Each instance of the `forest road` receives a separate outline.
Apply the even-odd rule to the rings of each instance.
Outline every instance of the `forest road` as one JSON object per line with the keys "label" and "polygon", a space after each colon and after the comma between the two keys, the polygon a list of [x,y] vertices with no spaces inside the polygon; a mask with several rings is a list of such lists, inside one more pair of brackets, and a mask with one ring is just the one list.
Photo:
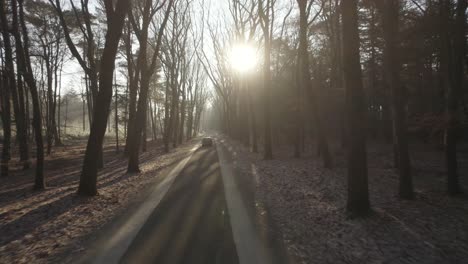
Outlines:
{"label": "forest road", "polygon": [[240,172],[233,157],[233,149],[222,139],[216,139],[215,145],[210,147],[201,147],[198,143],[188,152],[186,157],[161,175],[161,180],[150,188],[152,192],[127,209],[126,213],[111,223],[99,233],[86,252],[76,263],[97,264],[106,263],[121,263],[196,264],[292,264],[296,262],[286,258],[284,245],[278,244],[279,238],[271,235],[275,228],[261,219],[265,219],[266,214],[262,210],[259,218],[258,204],[253,195],[251,185],[239,180],[243,177],[253,177]]}
{"label": "forest road", "polygon": [[176,178],[167,193],[142,227],[121,259],[119,263],[168,263],[175,264],[179,263],[202,264],[218,263],[229,264],[239,263],[233,236],[228,212],[220,166],[216,149],[214,147],[206,148],[200,147],[194,153],[184,168]]}

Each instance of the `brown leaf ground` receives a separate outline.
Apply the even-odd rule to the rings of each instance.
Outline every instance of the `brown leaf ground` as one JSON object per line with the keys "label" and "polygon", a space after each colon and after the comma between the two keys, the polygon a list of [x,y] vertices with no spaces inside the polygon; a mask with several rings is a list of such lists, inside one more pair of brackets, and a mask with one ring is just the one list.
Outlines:
{"label": "brown leaf ground", "polygon": [[1,179],[0,196],[0,263],[62,263],[64,256],[79,255],[85,248],[87,241],[95,236],[97,231],[112,219],[126,210],[133,200],[137,199],[143,195],[146,189],[161,178],[161,172],[183,158],[188,150],[193,146],[194,142],[189,142],[164,155],[161,141],[149,143],[147,152],[141,154],[140,158],[142,173],[136,174],[126,174],[127,159],[121,153],[117,154],[113,146],[109,144],[104,147],[105,168],[100,171],[98,179],[99,196],[89,198],[80,197],[76,195],[85,145],[85,141],[77,141],[67,142],[67,146],[55,148],[53,153],[46,158],[45,171],[48,188],[44,191],[32,192],[34,169],[23,171],[18,168],[13,168],[10,177]]}
{"label": "brown leaf ground", "polygon": [[[273,223],[269,225],[277,228],[276,232],[281,236],[290,253],[300,263],[468,263],[468,200],[466,195],[458,197],[450,197],[445,194],[445,172],[443,158],[443,153],[435,151],[431,146],[417,145],[411,146],[411,151],[416,199],[411,201],[400,201],[397,196],[398,180],[396,172],[392,167],[392,158],[390,146],[371,144],[368,150],[370,196],[373,212],[369,217],[362,219],[348,219],[345,213],[346,193],[346,170],[344,152],[338,147],[334,147],[335,168],[331,170],[323,169],[320,161],[309,149],[302,159],[292,159],[293,150],[287,147],[275,150],[275,160],[263,160],[260,155],[251,153],[237,142],[226,139],[225,143],[230,147],[231,153],[235,158],[237,169],[247,175],[256,186],[254,193],[257,207],[265,207]],[[464,189],[468,191],[466,175],[468,171],[468,156],[466,150],[461,150],[459,159],[460,175]],[[257,209],[261,214],[265,214],[264,210]]]}

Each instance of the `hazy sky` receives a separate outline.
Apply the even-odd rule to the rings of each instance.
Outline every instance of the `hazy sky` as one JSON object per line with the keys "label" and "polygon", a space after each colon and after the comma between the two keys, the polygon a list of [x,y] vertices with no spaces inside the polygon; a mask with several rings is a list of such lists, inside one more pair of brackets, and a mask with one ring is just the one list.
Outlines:
{"label": "hazy sky", "polygon": [[[73,57],[65,64],[63,69],[62,76],[61,85],[63,94],[70,90],[74,90],[79,93],[84,89],[84,73],[81,67]],[[204,10],[207,14],[210,9],[211,14],[214,14],[208,19],[214,21],[215,18],[219,17],[220,14],[224,13],[228,15],[228,0],[196,0],[191,4],[194,6],[195,12],[199,12],[202,5]],[[123,69],[116,68],[117,80],[118,85],[125,85],[126,81],[125,77],[118,72]],[[97,4],[97,0],[89,0],[93,10]],[[79,6],[79,1],[75,0],[73,2]],[[69,8],[69,6],[65,4],[64,8]],[[195,18],[197,18],[197,14],[195,14]]]}
{"label": "hazy sky", "polygon": [[[213,25],[220,23],[231,23],[232,19],[229,10],[229,0],[194,0],[192,3],[195,13],[194,18],[195,19],[194,23],[200,24],[200,20],[202,9],[206,15],[210,14],[207,18],[209,23]],[[71,59],[64,67],[62,75],[62,94],[72,89],[79,93],[84,89],[83,75],[83,71],[75,59]],[[276,22],[281,23],[283,18],[282,16],[285,10],[284,5],[290,5],[291,0],[278,0],[276,7]],[[205,30],[205,51],[209,57],[212,52],[210,46],[211,40],[205,26]],[[126,79],[118,73],[123,69],[116,68],[117,76],[117,81],[119,85],[125,85]],[[90,2],[94,7],[98,0],[90,0]],[[79,6],[79,0],[74,0],[78,6]],[[278,30],[279,26],[275,28]],[[227,28],[230,25],[226,25]]]}

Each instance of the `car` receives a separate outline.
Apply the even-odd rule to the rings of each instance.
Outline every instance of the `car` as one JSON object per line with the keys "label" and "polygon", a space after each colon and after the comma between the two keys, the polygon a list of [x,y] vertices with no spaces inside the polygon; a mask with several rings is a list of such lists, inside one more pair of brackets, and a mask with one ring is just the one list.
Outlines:
{"label": "car", "polygon": [[213,139],[210,137],[204,137],[202,140],[202,146],[205,147],[209,147],[213,145]]}

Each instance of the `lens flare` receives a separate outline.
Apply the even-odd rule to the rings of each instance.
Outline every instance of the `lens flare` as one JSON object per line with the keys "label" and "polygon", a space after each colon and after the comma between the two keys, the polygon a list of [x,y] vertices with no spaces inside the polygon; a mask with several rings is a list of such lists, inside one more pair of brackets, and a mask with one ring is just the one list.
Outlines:
{"label": "lens flare", "polygon": [[237,71],[242,73],[250,71],[257,65],[257,53],[255,48],[246,44],[240,44],[232,47],[230,51],[229,56],[230,63],[233,69]]}

